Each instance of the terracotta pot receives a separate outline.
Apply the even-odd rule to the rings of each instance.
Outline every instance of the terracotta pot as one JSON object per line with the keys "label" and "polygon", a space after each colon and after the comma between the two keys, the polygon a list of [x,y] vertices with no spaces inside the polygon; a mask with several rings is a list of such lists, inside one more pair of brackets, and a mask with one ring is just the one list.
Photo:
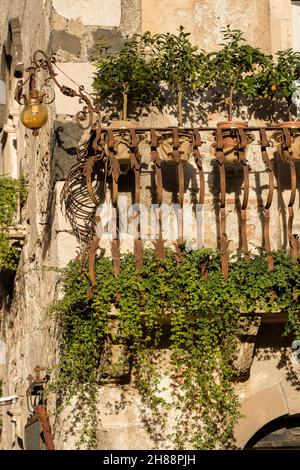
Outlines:
{"label": "terracotta pot", "polygon": [[220,128],[231,129],[243,128],[247,128],[248,127],[248,123],[239,121],[222,121],[218,123],[217,122],[217,126]]}
{"label": "terracotta pot", "polygon": [[[223,135],[224,151],[224,155],[228,163],[236,163],[238,160],[238,146],[239,142],[236,136],[236,132],[233,132],[237,129],[243,129],[248,127],[247,123],[243,122],[235,121],[222,121],[217,124],[218,128],[224,129],[222,133]],[[215,149],[215,143],[214,146]]]}
{"label": "terracotta pot", "polygon": [[130,148],[130,138],[128,133],[122,132],[122,129],[138,128],[138,124],[134,121],[124,120],[118,120],[113,122],[107,127],[115,129],[120,129],[120,132],[114,132],[114,139],[116,151],[116,156],[118,160],[120,167],[120,174],[123,175],[127,174],[129,170],[131,165],[130,156],[131,153]]}
{"label": "terracotta pot", "polygon": [[[162,161],[169,163],[176,163],[172,157],[173,149],[172,142],[173,144],[173,138],[171,134],[168,136],[164,136],[159,139],[159,145],[157,149],[159,156]],[[180,143],[179,147],[180,155],[180,159],[185,163],[187,162],[192,154],[193,148],[192,144],[188,136],[180,135],[179,139]]]}
{"label": "terracotta pot", "polygon": [[284,121],[276,125],[277,128],[287,128],[285,127],[292,128],[300,128],[300,121]]}
{"label": "terracotta pot", "polygon": [[[300,121],[285,121],[275,126],[279,129],[286,128],[290,128],[290,130],[292,141],[291,150],[290,155],[293,159],[298,160],[300,159]],[[283,137],[281,131],[275,131],[271,137],[276,141],[277,145],[277,150],[279,154],[283,157]]]}

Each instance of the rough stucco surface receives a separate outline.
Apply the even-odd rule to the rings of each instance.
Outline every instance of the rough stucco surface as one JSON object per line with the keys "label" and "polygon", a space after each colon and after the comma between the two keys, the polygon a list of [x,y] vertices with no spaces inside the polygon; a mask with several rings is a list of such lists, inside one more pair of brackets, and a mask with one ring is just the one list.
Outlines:
{"label": "rough stucco surface", "polygon": [[[37,364],[47,368],[55,363],[58,352],[52,324],[46,316],[47,307],[57,295],[57,274],[47,268],[65,266],[68,260],[75,257],[78,244],[73,235],[59,204],[59,197],[66,171],[76,159],[74,149],[81,134],[74,130],[74,115],[79,109],[77,99],[66,98],[57,91],[57,99],[50,109],[49,121],[36,139],[21,126],[16,125],[18,161],[15,165],[28,175],[29,187],[27,202],[22,218],[26,236],[11,309],[2,315],[0,340],[4,340],[7,347],[6,363],[1,366],[5,382],[3,394],[18,394],[19,401],[3,411],[5,432],[2,436],[1,446],[6,449],[18,448],[17,436],[22,439],[28,414],[26,403],[27,378]],[[291,24],[289,1],[281,0],[215,0],[111,0],[93,1],[39,0],[15,1],[9,10],[9,1],[2,0],[0,15],[0,43],[5,42],[7,33],[5,29],[9,18],[19,16],[22,25],[23,59],[25,66],[29,66],[31,53],[38,48],[56,52],[59,66],[78,83],[82,83],[90,90],[92,70],[89,60],[95,43],[103,35],[117,50],[126,36],[149,29],[153,32],[176,32],[181,24],[192,33],[192,41],[209,50],[217,47],[220,40],[220,28],[229,23],[234,27],[243,29],[249,41],[269,52],[289,44],[291,34],[286,32]],[[259,342],[249,379],[236,387],[246,416],[237,431],[237,441],[241,447],[261,425],[287,410],[291,414],[300,413],[300,398],[287,373],[292,367],[282,361],[286,351],[290,352],[290,343],[278,344],[281,333],[276,330],[276,335],[262,324]],[[98,447],[104,449],[154,449],[169,444],[153,442],[143,422],[142,406],[133,380],[127,384],[118,387],[113,381],[100,389]],[[251,165],[257,171],[251,173],[247,229],[251,248],[261,244],[262,232],[260,218],[268,180],[259,151],[257,135],[247,155]],[[210,246],[217,246],[217,234],[213,200],[218,194],[217,175],[211,164],[212,134],[206,133],[202,149],[207,190],[204,211],[204,244]],[[287,219],[284,209],[289,197],[289,181],[286,164],[279,164],[274,199],[271,210],[272,230],[271,244],[274,249],[288,245],[283,234]],[[73,429],[74,418],[78,412],[75,399],[73,404],[59,416],[51,419],[58,449],[73,449],[80,430],[80,419],[77,428]],[[227,214],[228,238],[232,240],[230,247],[234,250],[241,244],[237,234],[238,215],[234,206],[242,194],[240,170],[230,169],[227,197]],[[174,110],[171,105],[164,114],[158,115],[155,111],[140,119],[140,125],[157,127],[177,125]],[[186,201],[190,202],[192,193],[198,187],[195,167],[190,161],[186,167]],[[151,183],[150,155],[145,149],[143,158],[148,167],[142,177],[142,201],[149,202],[149,187]],[[184,118],[192,124],[199,123],[199,102],[195,102]],[[225,115],[212,110],[207,116],[207,124],[212,126]],[[266,405],[264,415],[261,410],[270,392],[277,405],[277,411]],[[264,116],[242,116],[251,123],[264,123]],[[60,71],[58,77],[62,83],[76,88]],[[299,217],[295,217],[294,233],[300,233]],[[130,193],[125,184],[121,192],[129,201]],[[171,202],[171,191],[165,190],[165,202]],[[299,208],[299,190],[294,208]],[[293,363],[292,369],[298,373],[300,368]],[[170,170],[170,181],[174,176],[174,171]],[[50,412],[55,409],[50,401]]]}
{"label": "rough stucco surface", "polygon": [[241,403],[241,412],[246,416],[241,418],[236,430],[237,442],[239,446],[243,447],[256,431],[272,420],[285,415],[293,415],[299,413],[300,409],[299,395],[300,379],[300,363],[296,360],[292,353],[291,344],[291,340],[283,337],[283,327],[278,324],[269,324],[262,327],[257,338],[256,347],[256,351],[249,379],[245,382],[237,385],[237,391],[239,395]]}
{"label": "rough stucco surface", "polygon": [[244,31],[248,41],[252,44],[260,47],[267,52],[271,52],[270,20],[269,19],[269,0],[242,0],[238,1],[234,0],[176,0],[171,2],[168,0],[142,0],[142,27],[143,31],[149,30],[154,33],[173,32],[177,32],[181,24],[191,33],[191,37],[194,43],[206,50],[212,50],[217,48],[222,36],[220,30],[229,24],[233,27]]}
{"label": "rough stucco surface", "polygon": [[109,2],[105,0],[86,0],[83,2],[80,0],[53,0],[53,6],[60,15],[70,19],[80,19],[84,25],[98,25],[111,27],[114,26],[119,26],[121,17],[121,0],[109,0]]}
{"label": "rough stucco surface", "polygon": [[[74,84],[72,80],[79,81],[81,85],[83,85],[86,92],[90,93],[93,91],[91,85],[95,69],[89,62],[78,62],[74,63],[70,62],[64,62],[62,63],[57,63],[59,70],[57,70],[57,78],[59,83],[63,83],[67,86],[74,88]],[[55,86],[56,97],[56,111],[58,115],[63,114],[73,116],[80,110],[82,109],[82,105],[79,101],[78,97],[71,98],[61,94],[57,86]],[[69,78],[67,77],[71,77],[71,81]]]}
{"label": "rough stucco surface", "polygon": [[280,2],[277,0],[270,0],[271,26],[271,35],[272,53],[279,49],[286,49],[292,47],[293,43],[292,39],[293,31],[293,27],[291,23],[291,0],[281,0]]}

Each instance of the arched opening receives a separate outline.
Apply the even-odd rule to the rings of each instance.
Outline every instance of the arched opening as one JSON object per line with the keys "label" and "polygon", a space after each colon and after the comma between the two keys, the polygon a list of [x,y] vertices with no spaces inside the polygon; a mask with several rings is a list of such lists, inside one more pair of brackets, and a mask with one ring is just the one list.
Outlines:
{"label": "arched opening", "polygon": [[255,433],[250,439],[245,446],[244,449],[260,450],[263,449],[274,449],[272,450],[281,449],[300,449],[300,414],[281,417],[269,422]]}

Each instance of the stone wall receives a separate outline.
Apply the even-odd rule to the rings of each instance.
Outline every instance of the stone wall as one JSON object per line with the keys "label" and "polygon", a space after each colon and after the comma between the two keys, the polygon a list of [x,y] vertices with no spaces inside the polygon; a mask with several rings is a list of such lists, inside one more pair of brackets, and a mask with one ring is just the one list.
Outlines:
{"label": "stone wall", "polygon": [[[7,122],[1,134],[2,138],[11,131],[14,137],[10,146],[4,145],[1,158],[16,177],[22,172],[28,175],[28,197],[21,218],[26,234],[11,307],[1,313],[1,338],[7,345],[7,355],[3,365],[4,395],[19,395],[18,403],[2,408],[4,423],[1,444],[3,449],[20,448],[28,415],[26,404],[27,376],[32,374],[36,365],[48,368],[54,364],[58,353],[54,326],[46,315],[47,307],[57,295],[58,275],[51,269],[65,266],[69,260],[75,257],[78,244],[60,208],[59,197],[66,174],[76,157],[76,148],[81,138],[81,133],[76,126],[74,116],[81,107],[77,99],[66,98],[57,91],[57,97],[50,109],[49,121],[36,139],[18,123],[19,109],[11,97],[20,70],[20,57],[14,56],[7,98]],[[249,41],[269,52],[292,45],[291,6],[289,0],[255,0],[251,2],[244,0],[220,0],[212,2],[205,0],[91,0],[83,2],[78,0],[33,0],[9,2],[2,0],[0,16],[0,44],[6,44],[9,20],[18,18],[21,26],[22,64],[26,67],[34,50],[41,49],[56,54],[58,79],[67,86],[77,87],[64,73],[90,90],[93,71],[91,64],[95,44],[104,39],[117,50],[126,37],[148,30],[155,32],[176,31],[181,24],[191,31],[193,42],[208,50],[217,48],[220,40],[220,29],[230,22],[232,26],[243,29]],[[295,386],[288,377],[289,369],[298,374],[299,364],[280,363],[282,355],[290,351],[290,343],[278,344],[279,332],[274,335],[270,327],[266,328],[262,325],[259,331],[260,339],[249,379],[237,386],[246,417],[237,430],[237,443],[242,447],[255,432],[268,421],[284,414],[300,413],[300,402]],[[143,423],[140,399],[133,382],[118,386],[113,382],[102,387],[99,414],[99,449],[147,449],[160,447],[150,437]],[[251,174],[251,192],[248,215],[248,236],[253,245],[261,245],[262,229],[259,219],[267,181],[256,138],[249,152],[249,160],[254,170]],[[210,148],[213,137],[207,133],[203,149],[207,194],[205,202],[204,244],[210,246],[217,246],[217,233],[212,201],[217,191],[217,179],[212,170]],[[56,419],[51,418],[57,449],[73,449],[78,436],[80,425],[71,432],[78,411],[75,403]],[[232,249],[238,248],[240,243],[237,233],[237,214],[234,208],[237,199],[241,197],[240,173],[233,170],[227,195],[228,213],[228,235],[232,241]],[[283,201],[275,197],[271,215],[273,221],[272,248],[288,245],[283,236],[284,214],[279,209]],[[176,117],[170,111],[158,116],[155,111],[140,121],[142,125],[167,126],[176,125]],[[278,173],[277,185],[285,202],[289,194],[289,181],[283,166]],[[191,164],[187,173],[186,196],[187,202],[197,186],[195,182],[195,167]],[[148,200],[151,181],[151,169],[149,165],[142,177],[142,200]],[[209,118],[209,124],[214,125],[221,116],[213,112]],[[263,123],[252,114],[250,123]],[[275,400],[268,408],[268,397],[272,393]],[[299,216],[295,224],[295,232],[300,233]],[[149,154],[144,154],[144,161],[149,164]],[[166,190],[166,202],[173,191]],[[122,193],[129,196],[129,190],[125,188]],[[54,403],[50,403],[50,411],[54,411]],[[299,192],[295,206],[299,206]],[[197,121],[197,117],[190,115],[191,119]],[[124,406],[118,409],[120,401]]]}

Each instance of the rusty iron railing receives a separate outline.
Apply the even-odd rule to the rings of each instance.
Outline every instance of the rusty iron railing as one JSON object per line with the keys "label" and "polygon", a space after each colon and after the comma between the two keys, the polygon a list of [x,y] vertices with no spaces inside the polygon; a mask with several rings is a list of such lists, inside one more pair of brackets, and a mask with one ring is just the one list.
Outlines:
{"label": "rusty iron railing", "polygon": [[[250,167],[247,158],[248,146],[256,132],[258,134],[261,157],[268,175],[268,189],[267,200],[263,209],[263,243],[268,259],[268,268],[273,270],[273,262],[271,254],[270,229],[270,212],[274,191],[274,171],[273,158],[269,157],[268,149],[276,144],[280,150],[277,157],[288,163],[291,177],[290,199],[288,205],[288,215],[287,232],[291,256],[297,259],[299,255],[298,235],[293,234],[294,208],[297,184],[295,160],[300,157],[300,149],[295,151],[295,143],[300,134],[298,130],[276,126],[221,129],[213,127],[184,128],[114,128],[95,126],[91,131],[89,140],[79,148],[77,163],[73,166],[67,178],[61,197],[66,206],[68,216],[74,227],[78,238],[86,242],[86,247],[82,257],[83,262],[88,259],[91,283],[95,284],[95,259],[100,240],[95,232],[96,221],[96,209],[99,204],[99,194],[104,191],[107,176],[111,176],[112,208],[118,221],[118,209],[120,166],[118,158],[118,144],[120,140],[127,145],[134,176],[133,203],[139,204],[141,192],[141,153],[139,146],[142,140],[148,144],[155,173],[155,188],[159,225],[159,233],[154,245],[159,259],[164,257],[164,242],[162,238],[160,207],[163,201],[163,174],[162,170],[163,160],[158,150],[163,139],[167,137],[171,150],[171,158],[176,162],[178,183],[178,201],[182,210],[184,198],[184,185],[185,171],[181,145],[183,140],[189,142],[198,173],[199,183],[198,204],[204,204],[205,194],[205,182],[203,169],[202,134],[209,132],[214,136],[214,159],[218,164],[220,183],[218,218],[219,216],[221,260],[223,277],[227,279],[229,260],[229,243],[226,225],[226,163],[228,156],[228,149],[231,145],[236,157],[232,163],[241,167],[243,171],[243,195],[239,210],[242,248],[245,262],[250,262],[246,225],[249,194],[249,179]],[[117,225],[113,229],[112,257],[116,277],[120,270],[120,242]],[[138,225],[138,235],[134,243],[134,252],[137,268],[143,267],[143,244]],[[180,246],[182,234],[178,233],[177,248]]]}

